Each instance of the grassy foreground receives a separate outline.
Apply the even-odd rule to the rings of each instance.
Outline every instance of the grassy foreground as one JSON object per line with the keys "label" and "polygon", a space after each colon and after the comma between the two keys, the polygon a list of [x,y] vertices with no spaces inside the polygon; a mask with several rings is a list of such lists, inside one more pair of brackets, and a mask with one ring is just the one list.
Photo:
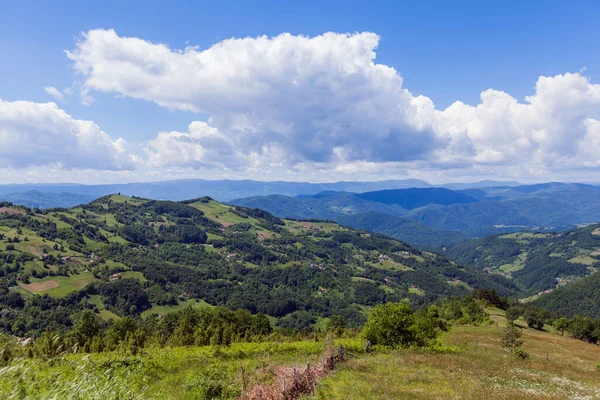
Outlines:
{"label": "grassy foreground", "polygon": [[[600,398],[600,371],[595,367],[600,361],[600,347],[552,333],[523,328],[524,349],[531,355],[527,360],[520,360],[501,347],[500,338],[505,322],[502,312],[496,310],[491,317],[498,324],[483,327],[457,326],[441,337],[446,351],[402,350],[377,352],[371,355],[363,355],[359,339],[343,339],[336,342],[360,357],[339,366],[320,382],[315,393],[305,399],[591,399]],[[30,359],[19,361],[0,371],[0,398],[71,399],[189,399],[236,398],[257,383],[270,383],[274,380],[273,367],[282,365],[305,366],[307,362],[318,365],[325,346],[324,342],[303,341],[290,343],[262,343],[234,344],[229,347],[202,347],[151,349],[136,355],[109,353],[86,355],[69,355],[48,360]]]}
{"label": "grassy foreground", "polygon": [[[191,399],[234,398],[241,395],[244,387],[248,389],[256,383],[272,383],[272,367],[279,365],[290,365],[305,366],[307,362],[318,365],[325,346],[324,342],[302,341],[290,343],[249,343],[233,344],[228,347],[209,346],[203,347],[183,347],[146,350],[137,355],[106,353],[85,355],[73,354],[48,360],[28,359],[14,362],[8,367],[0,369],[0,398],[5,399],[158,399]],[[352,338],[336,341],[356,353],[360,351],[360,342]]]}
{"label": "grassy foreground", "polygon": [[600,346],[594,345],[548,332],[542,332],[529,329],[522,322],[524,348],[531,356],[525,360],[520,360],[501,347],[500,338],[506,322],[501,312],[495,312],[491,317],[498,325],[483,327],[458,326],[442,336],[442,343],[462,349],[458,352],[438,353],[427,351],[400,350],[349,361],[323,380],[314,398],[321,399],[594,399],[600,398],[600,372],[596,366],[600,361]]}

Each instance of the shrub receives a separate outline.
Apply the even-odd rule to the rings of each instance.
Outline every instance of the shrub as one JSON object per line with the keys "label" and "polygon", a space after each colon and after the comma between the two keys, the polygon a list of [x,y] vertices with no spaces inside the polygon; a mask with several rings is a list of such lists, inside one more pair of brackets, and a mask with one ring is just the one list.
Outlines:
{"label": "shrub", "polygon": [[521,333],[514,325],[508,324],[503,333],[501,340],[502,345],[507,348],[512,349],[521,347],[524,342],[520,339]]}
{"label": "shrub", "polygon": [[423,312],[415,315],[408,304],[404,303],[385,303],[375,307],[372,313],[369,317],[361,333],[362,338],[369,341],[373,345],[377,345],[394,348],[395,347],[426,346],[436,339],[442,325],[437,317],[437,313]]}
{"label": "shrub", "polygon": [[414,318],[413,313],[409,305],[404,303],[385,303],[375,307],[372,313],[369,317],[362,332],[364,339],[368,340],[374,345],[379,345],[391,347],[404,346],[410,346],[415,340],[415,336],[412,327],[414,323]]}
{"label": "shrub", "polygon": [[523,349],[520,347],[513,349],[512,352],[514,355],[521,359],[525,359],[529,357],[529,353],[528,353]]}

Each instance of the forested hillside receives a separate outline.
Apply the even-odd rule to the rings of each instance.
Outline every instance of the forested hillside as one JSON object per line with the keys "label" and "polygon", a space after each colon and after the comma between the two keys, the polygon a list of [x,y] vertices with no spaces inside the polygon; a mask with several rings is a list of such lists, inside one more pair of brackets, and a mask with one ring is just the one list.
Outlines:
{"label": "forested hillside", "polygon": [[555,290],[551,293],[540,296],[534,303],[535,306],[542,307],[568,316],[581,315],[589,317],[600,317],[600,273],[596,273]]}
{"label": "forested hillside", "polygon": [[[486,187],[456,191],[440,188],[418,188],[377,191],[359,194],[328,192],[309,197],[270,196],[245,198],[231,201],[235,204],[263,209],[281,217],[338,219],[363,213],[379,213],[391,216],[400,225],[406,225],[407,219],[415,222],[414,237],[405,236],[401,226],[397,231],[398,238],[420,246],[433,246],[427,239],[437,235],[436,243],[442,243],[444,237],[449,237],[448,243],[459,239],[458,234],[473,238],[489,235],[531,230],[546,232],[573,228],[578,225],[600,221],[600,187],[581,184],[548,183],[535,185]],[[371,220],[368,225],[372,231],[395,235],[390,222]]]}
{"label": "forested hillside", "polygon": [[384,234],[421,248],[440,249],[444,246],[451,246],[468,240],[468,236],[456,231],[449,231],[437,228],[432,228],[420,222],[414,221],[404,217],[407,211],[398,204],[386,204],[363,199],[356,194],[344,193],[325,192],[314,196],[306,197],[290,197],[279,195],[274,195],[262,197],[258,196],[235,200],[232,204],[247,207],[264,209],[280,217],[302,219],[329,219],[359,229],[363,229]]}
{"label": "forested hillside", "polygon": [[0,208],[0,303],[3,315],[1,329],[18,336],[37,335],[50,326],[59,330],[73,326],[73,316],[88,308],[106,320],[128,316],[136,318],[164,314],[190,306],[195,308],[222,306],[265,314],[281,329],[310,329],[332,314],[342,316],[351,327],[363,325],[368,308],[381,302],[407,300],[415,307],[442,297],[467,294],[474,286],[492,288],[505,295],[515,295],[520,291],[512,282],[500,276],[458,266],[442,256],[419,250],[384,236],[357,231],[329,222],[283,220],[261,210],[227,206],[207,198],[183,202],[155,201],[112,195],[73,209],[31,209],[4,204]]}
{"label": "forested hillside", "polygon": [[[525,232],[490,236],[460,244],[448,250],[446,254],[459,264],[491,271],[511,278],[531,295],[536,295],[566,285],[566,291],[571,291],[571,282],[596,272],[600,266],[600,225],[591,225],[580,228],[558,233]],[[562,305],[560,310],[555,303],[553,307],[547,304],[552,310],[562,311],[575,305],[570,302]],[[581,308],[575,307],[570,314],[580,313]]]}

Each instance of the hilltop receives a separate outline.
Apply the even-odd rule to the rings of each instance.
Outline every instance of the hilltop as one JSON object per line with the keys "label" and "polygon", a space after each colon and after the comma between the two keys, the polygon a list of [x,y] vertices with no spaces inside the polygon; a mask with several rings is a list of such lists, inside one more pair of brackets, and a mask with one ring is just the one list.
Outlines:
{"label": "hilltop", "polygon": [[[21,336],[39,333],[53,322],[69,326],[72,313],[87,307],[95,310],[106,320],[166,313],[188,307],[226,306],[233,309],[240,308],[267,315],[280,327],[290,329],[313,329],[333,314],[344,316],[350,326],[361,326],[370,307],[381,302],[407,300],[415,307],[442,297],[468,294],[473,287],[488,287],[506,295],[516,295],[520,290],[507,279],[457,265],[442,256],[414,248],[402,242],[380,235],[355,230],[330,222],[281,219],[261,210],[226,205],[205,197],[183,202],[157,201],[113,195],[70,209],[35,210],[4,204],[0,210],[0,258],[3,292],[0,303],[15,311],[4,322],[4,329]],[[44,307],[60,310],[49,314],[41,312],[36,298],[47,294]]]}

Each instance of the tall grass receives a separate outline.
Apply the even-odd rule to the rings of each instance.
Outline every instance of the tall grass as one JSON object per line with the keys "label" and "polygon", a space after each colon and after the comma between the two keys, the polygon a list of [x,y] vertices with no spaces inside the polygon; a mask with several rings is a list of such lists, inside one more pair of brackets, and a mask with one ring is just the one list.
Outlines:
{"label": "tall grass", "polygon": [[[0,398],[15,399],[124,399],[210,399],[215,398],[232,399],[241,395],[244,384],[249,387],[257,383],[269,383],[272,376],[261,375],[261,371],[281,365],[304,366],[310,361],[313,365],[319,364],[324,342],[303,341],[290,343],[242,343],[229,346],[186,347],[146,349],[138,354],[130,355],[115,352],[84,355],[78,354],[63,355],[46,360],[19,358],[0,370]],[[356,339],[343,339],[337,342],[358,353],[362,344]]]}

